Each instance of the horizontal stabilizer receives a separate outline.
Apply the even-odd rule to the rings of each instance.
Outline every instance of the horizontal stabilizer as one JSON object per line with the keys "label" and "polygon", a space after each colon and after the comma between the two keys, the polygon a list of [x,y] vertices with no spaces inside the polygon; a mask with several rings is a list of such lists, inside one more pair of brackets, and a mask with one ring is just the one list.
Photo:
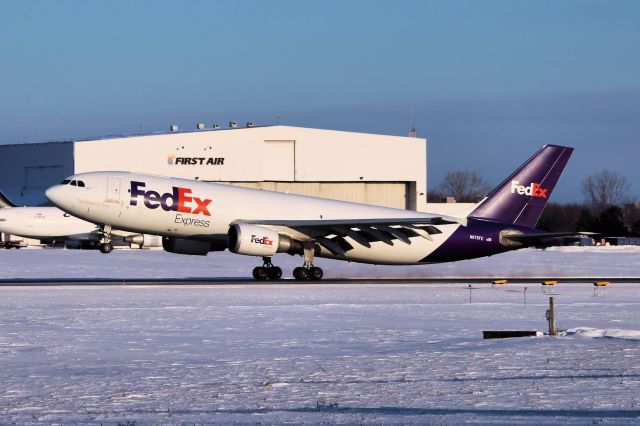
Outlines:
{"label": "horizontal stabilizer", "polygon": [[597,235],[597,233],[587,232],[550,232],[548,233],[522,234],[502,235],[501,239],[525,245],[543,245],[553,243],[553,240],[566,237],[580,237]]}

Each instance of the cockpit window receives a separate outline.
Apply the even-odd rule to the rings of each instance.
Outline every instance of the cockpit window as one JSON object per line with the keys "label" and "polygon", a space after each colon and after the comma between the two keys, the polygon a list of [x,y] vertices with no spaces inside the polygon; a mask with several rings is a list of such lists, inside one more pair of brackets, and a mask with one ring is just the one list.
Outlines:
{"label": "cockpit window", "polygon": [[82,187],[84,188],[85,187],[85,183],[83,181],[77,180],[72,180],[66,179],[61,182],[61,185],[68,185]]}

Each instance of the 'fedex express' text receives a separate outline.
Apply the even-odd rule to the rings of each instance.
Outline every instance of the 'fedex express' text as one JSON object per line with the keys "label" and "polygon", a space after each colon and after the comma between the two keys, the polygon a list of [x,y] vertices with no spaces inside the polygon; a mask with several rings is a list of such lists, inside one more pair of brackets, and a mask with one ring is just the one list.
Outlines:
{"label": "'fedex express' text", "polygon": [[192,190],[188,188],[176,187],[172,187],[172,192],[165,193],[161,195],[159,192],[151,190],[145,190],[145,182],[131,181],[130,200],[130,206],[138,206],[138,197],[143,197],[144,206],[149,209],[156,209],[160,207],[165,211],[171,211],[178,212],[175,217],[174,223],[187,226],[210,227],[210,221],[203,219],[185,216],[183,213],[194,215],[212,216],[209,210],[210,199],[201,199],[192,195]]}

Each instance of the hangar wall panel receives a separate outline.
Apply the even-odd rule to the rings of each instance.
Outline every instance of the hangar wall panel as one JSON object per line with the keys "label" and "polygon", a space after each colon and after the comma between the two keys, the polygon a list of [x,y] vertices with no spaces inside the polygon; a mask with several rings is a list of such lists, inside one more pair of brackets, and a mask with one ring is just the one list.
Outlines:
{"label": "hangar wall panel", "polygon": [[265,140],[263,147],[263,174],[268,175],[271,180],[290,181],[295,180],[295,141],[291,140]]}
{"label": "hangar wall panel", "polygon": [[[261,180],[263,173],[262,141],[257,142],[233,130],[222,130],[121,138],[117,139],[77,142],[75,146],[76,166],[76,173],[99,170],[129,171],[191,179],[196,178],[209,181],[228,180]],[[208,165],[209,159],[214,160]]]}
{"label": "hangar wall panel", "polygon": [[[313,133],[304,139],[296,141],[296,180],[310,180],[357,181],[361,180],[374,181],[415,181],[416,177],[426,172],[426,144],[424,139],[417,139],[388,136],[379,137],[375,135],[328,131],[317,134]],[[318,168],[319,163],[323,166]]]}

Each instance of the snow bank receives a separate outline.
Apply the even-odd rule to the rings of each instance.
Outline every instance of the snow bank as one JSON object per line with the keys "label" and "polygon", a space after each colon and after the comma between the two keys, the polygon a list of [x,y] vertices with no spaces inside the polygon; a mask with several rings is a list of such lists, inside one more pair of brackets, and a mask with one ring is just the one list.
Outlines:
{"label": "snow bank", "polygon": [[604,329],[585,327],[577,327],[566,331],[563,335],[568,336],[573,336],[589,338],[604,338],[602,337],[630,340],[636,340],[640,341],[640,330],[611,329]]}
{"label": "snow bank", "polygon": [[625,245],[621,246],[558,246],[550,247],[545,249],[546,251],[572,253],[616,253],[614,252],[623,253],[640,253],[640,246],[632,246]]}

